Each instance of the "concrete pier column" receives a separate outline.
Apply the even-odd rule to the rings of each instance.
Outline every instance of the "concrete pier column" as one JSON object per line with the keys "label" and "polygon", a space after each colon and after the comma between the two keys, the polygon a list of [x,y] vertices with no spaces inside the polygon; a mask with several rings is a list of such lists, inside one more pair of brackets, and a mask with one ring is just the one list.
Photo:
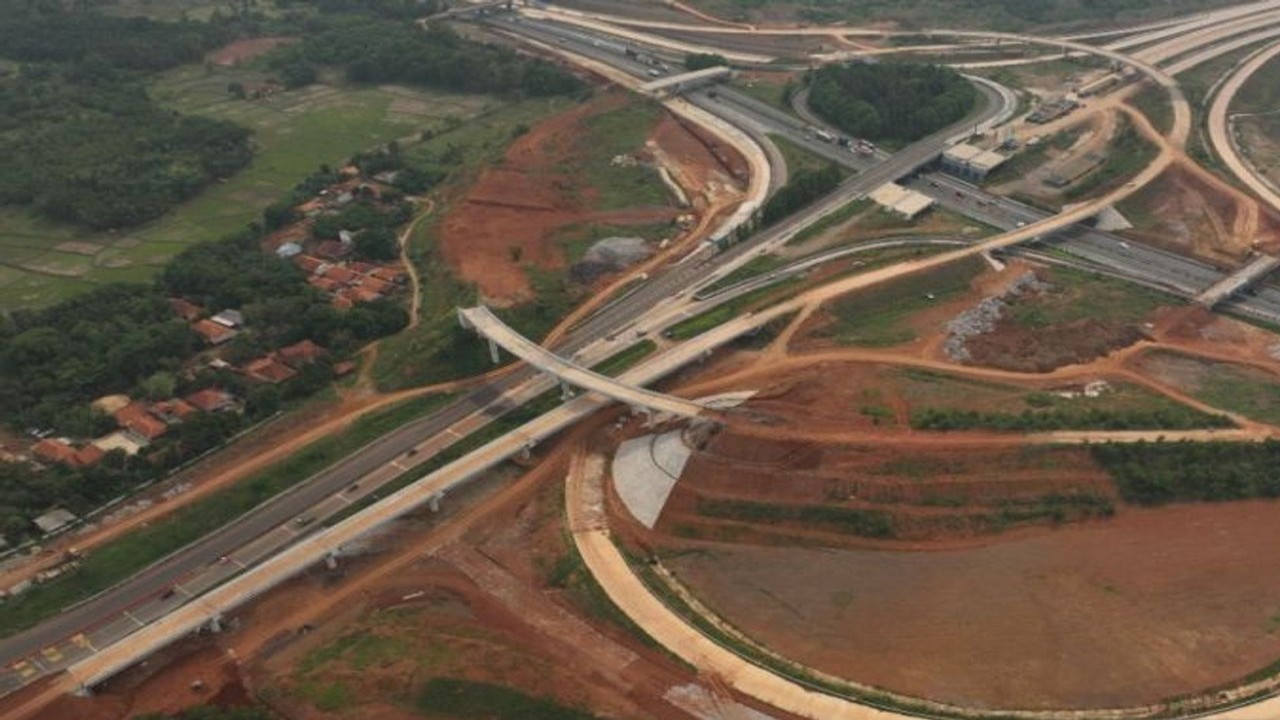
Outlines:
{"label": "concrete pier column", "polygon": [[440,505],[443,495],[438,493],[430,497],[428,501],[428,505],[431,512],[436,513],[440,512]]}
{"label": "concrete pier column", "polygon": [[576,393],[574,387],[567,383],[568,382],[560,381],[561,399],[563,401],[567,401],[573,398]]}
{"label": "concrete pier column", "polygon": [[325,565],[328,570],[336,570],[338,565],[336,553],[330,552],[325,555],[324,559]]}
{"label": "concrete pier column", "polygon": [[488,342],[489,351],[492,363],[496,365],[500,363],[499,347],[496,342],[491,339]]}

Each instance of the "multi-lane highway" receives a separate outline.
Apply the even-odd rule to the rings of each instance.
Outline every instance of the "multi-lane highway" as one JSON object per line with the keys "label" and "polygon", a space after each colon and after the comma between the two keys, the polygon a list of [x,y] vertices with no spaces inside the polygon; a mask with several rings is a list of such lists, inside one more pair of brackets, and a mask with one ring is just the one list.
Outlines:
{"label": "multi-lane highway", "polygon": [[[325,512],[336,512],[412,466],[425,462],[445,447],[551,385],[532,370],[523,367],[472,392],[437,413],[403,427],[242,518],[104,594],[21,635],[0,643],[0,663],[9,663],[114,617],[120,634],[146,622],[168,616],[204,588],[231,587],[237,573],[264,558],[281,558],[280,548],[303,542]],[[716,280],[753,255],[783,243],[805,226],[882,183],[918,172],[958,135],[1007,111],[1005,95],[986,85],[987,106],[978,115],[889,157],[864,158],[813,139],[802,121],[726,89],[716,99],[704,90],[688,97],[693,104],[734,124],[755,123],[756,129],[783,135],[857,171],[836,192],[800,213],[721,253],[708,247],[655,276],[635,290],[581,323],[556,350],[570,356],[592,346],[592,358],[607,352],[601,338],[617,338],[671,318],[670,306],[699,286]],[[1075,253],[1141,278],[1156,278],[1172,287],[1207,287],[1216,279],[1211,268],[1076,226],[1046,238]],[[1050,220],[1047,213],[986,195],[981,190],[943,176],[923,174],[912,185],[965,214],[1006,230]],[[653,68],[627,56],[625,44],[605,36],[548,23],[502,21],[505,30],[559,45],[642,78]],[[1280,294],[1246,300],[1250,312],[1280,316]],[[992,247],[1012,246],[1033,233],[1016,231]],[[29,679],[9,672],[0,682],[19,683]],[[41,672],[60,664],[46,654],[49,667],[35,666]],[[92,655],[96,646],[82,649]]]}
{"label": "multi-lane highway", "polygon": [[[464,436],[457,428],[473,431],[518,405],[514,398],[529,398],[548,385],[533,369],[521,368],[462,397],[437,413],[404,426],[252,512],[103,593],[24,632],[0,642],[0,664],[9,670],[0,674],[0,692],[10,690],[88,654],[169,613],[203,589],[225,581],[253,563],[292,544],[322,522],[326,513],[335,513],[416,464],[428,461],[435,453]],[[709,247],[687,261],[658,274],[634,292],[583,322],[555,349],[562,354],[573,355],[600,338],[619,336],[661,302],[688,294],[693,287],[725,273],[748,258],[754,248],[777,243],[834,206],[829,203],[784,221],[726,253],[716,253]],[[866,192],[887,178],[903,174],[938,153],[940,136],[920,148],[912,147],[892,159],[894,166],[869,175],[852,177],[845,192]],[[650,69],[586,37],[578,37],[582,50],[604,56],[642,78]],[[997,107],[985,109],[978,122],[1003,111]]]}
{"label": "multi-lane highway", "polygon": [[[881,183],[906,177],[935,159],[958,129],[948,129],[887,159],[883,152],[871,157],[853,153],[837,145],[820,140],[813,131],[818,119],[809,112],[807,121],[728,87],[697,90],[685,96],[691,103],[726,116],[760,134],[776,135],[858,173],[832,196],[849,199],[870,191]],[[1227,273],[1206,263],[1081,225],[1044,236],[1039,243],[1057,247],[1116,273],[1166,288],[1182,296],[1196,296],[1222,280]],[[941,172],[924,172],[907,182],[907,186],[929,195],[946,208],[1005,231],[1047,220],[1052,213],[992,193]],[[651,68],[625,55],[625,50],[633,45],[551,21],[524,21],[515,24],[519,31],[582,53],[642,77]],[[1280,289],[1265,285],[1256,295],[1233,298],[1225,304],[1227,308],[1262,320],[1280,321]],[[986,112],[960,126],[971,128],[1000,115],[1010,99],[989,85],[981,85],[988,101]]]}

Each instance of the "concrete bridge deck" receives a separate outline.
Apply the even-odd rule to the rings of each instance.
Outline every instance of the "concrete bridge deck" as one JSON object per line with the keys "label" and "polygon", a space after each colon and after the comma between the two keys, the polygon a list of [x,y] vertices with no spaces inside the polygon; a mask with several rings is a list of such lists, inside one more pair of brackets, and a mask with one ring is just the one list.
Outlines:
{"label": "concrete bridge deck", "polygon": [[486,307],[459,309],[459,319],[463,326],[476,332],[489,340],[496,359],[495,344],[540,370],[571,386],[598,393],[628,405],[682,417],[694,418],[707,414],[707,409],[695,402],[634,386],[597,373],[556,355],[524,337],[505,324]]}

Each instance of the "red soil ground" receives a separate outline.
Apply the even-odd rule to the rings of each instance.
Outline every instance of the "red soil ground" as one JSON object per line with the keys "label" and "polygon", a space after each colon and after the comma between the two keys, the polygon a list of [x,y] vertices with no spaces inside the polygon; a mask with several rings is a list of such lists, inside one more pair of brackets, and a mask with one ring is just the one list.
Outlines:
{"label": "red soil ground", "polygon": [[279,45],[296,41],[296,38],[280,37],[264,37],[258,38],[236,40],[212,52],[207,56],[207,60],[215,65],[232,66],[267,53]]}
{"label": "red soil ground", "polygon": [[1142,241],[1201,258],[1213,263],[1233,267],[1244,261],[1250,251],[1256,248],[1271,252],[1280,249],[1280,216],[1258,203],[1258,217],[1251,237],[1240,237],[1237,231],[1248,226],[1247,221],[1237,215],[1245,210],[1236,199],[1177,165],[1167,171],[1132,202],[1140,205],[1144,214],[1151,218],[1148,226],[1124,232]]}
{"label": "red soil ground", "polygon": [[703,599],[738,627],[790,657],[855,680],[934,699],[993,707],[1099,707],[1142,703],[1231,682],[1272,662],[1280,653],[1274,618],[1280,609],[1280,567],[1273,553],[1258,551],[1280,542],[1274,502],[1124,511],[1113,520],[969,549],[919,553],[731,547],[673,557],[669,562]]}
{"label": "red soil ground", "polygon": [[638,208],[611,212],[594,211],[591,206],[593,189],[579,187],[580,180],[564,175],[564,169],[580,152],[584,120],[629,102],[624,93],[610,92],[535,126],[512,144],[499,165],[484,172],[441,222],[440,242],[444,258],[462,279],[477,286],[485,300],[502,306],[533,300],[533,289],[525,266],[547,269],[562,269],[566,264],[563,248],[553,239],[559,229],[590,222],[614,224],[646,224],[673,219],[679,212],[671,207]]}

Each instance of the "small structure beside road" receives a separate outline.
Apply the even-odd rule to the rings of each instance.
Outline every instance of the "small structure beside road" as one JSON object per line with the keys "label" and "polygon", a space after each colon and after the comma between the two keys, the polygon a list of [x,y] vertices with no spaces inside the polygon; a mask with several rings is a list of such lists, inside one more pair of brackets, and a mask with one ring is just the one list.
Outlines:
{"label": "small structure beside road", "polygon": [[917,191],[906,188],[893,182],[889,182],[882,185],[870,193],[869,197],[886,210],[910,220],[914,219],[934,204],[933,199]]}
{"label": "small structure beside road", "polygon": [[981,181],[991,172],[1007,161],[1007,157],[999,153],[990,150],[986,150],[971,144],[963,143],[947,149],[941,156],[941,166],[944,171],[967,180],[976,181]]}

